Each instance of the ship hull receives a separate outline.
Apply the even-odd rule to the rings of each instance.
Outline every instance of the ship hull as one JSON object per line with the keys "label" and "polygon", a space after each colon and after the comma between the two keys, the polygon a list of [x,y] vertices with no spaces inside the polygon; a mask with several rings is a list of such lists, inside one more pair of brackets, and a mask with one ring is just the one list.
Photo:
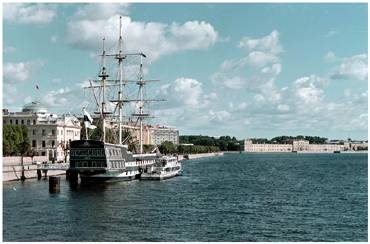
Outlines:
{"label": "ship hull", "polygon": [[164,174],[142,174],[140,178],[142,180],[164,180],[172,178],[177,176],[180,175],[179,172],[170,172],[172,173]]}
{"label": "ship hull", "polygon": [[80,176],[81,182],[83,184],[101,183],[120,182],[125,181],[129,181],[136,180],[140,178],[140,174],[135,174],[137,175],[129,176],[113,176],[109,175],[95,176]]}

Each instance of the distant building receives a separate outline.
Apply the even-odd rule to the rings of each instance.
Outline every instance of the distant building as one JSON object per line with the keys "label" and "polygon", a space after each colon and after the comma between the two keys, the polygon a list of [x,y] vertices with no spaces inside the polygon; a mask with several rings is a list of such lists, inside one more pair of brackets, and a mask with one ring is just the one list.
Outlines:
{"label": "distant building", "polygon": [[244,143],[244,151],[249,152],[291,152],[292,150],[292,144],[253,144],[252,140],[248,139],[246,139]]}
{"label": "distant building", "polygon": [[[175,128],[169,128],[164,126],[160,126],[144,125],[142,130],[143,134],[143,144],[159,145],[165,141],[168,141],[173,143],[174,144],[179,144],[179,130]],[[129,131],[133,137],[134,137],[136,142],[139,143],[140,139],[140,129],[139,125],[136,124],[138,123],[130,122],[125,122],[123,125],[124,128],[129,130]],[[118,129],[119,125],[115,122],[113,123],[112,124],[112,128]]]}
{"label": "distant building", "polygon": [[297,140],[293,140],[292,143],[292,150],[295,151],[305,151],[309,150],[309,141],[301,139]]}
{"label": "distant building", "polygon": [[24,106],[21,112],[10,112],[3,108],[3,124],[20,125],[25,125],[28,130],[28,138],[30,139],[31,149],[41,156],[48,156],[49,161],[64,161],[67,151],[66,149],[71,141],[80,139],[80,130],[81,128],[79,120],[75,117],[70,115],[60,115],[49,113],[47,109],[38,101],[34,101]]}
{"label": "distant building", "polygon": [[347,151],[354,151],[367,149],[367,142],[354,142],[352,141],[348,142],[336,140],[334,141],[329,141],[333,143],[319,144],[310,144],[308,140],[304,140],[302,139],[298,140],[294,140],[289,143],[285,144],[253,144],[252,139],[246,139],[244,145],[244,151],[249,152],[290,152],[295,151],[299,152],[300,151],[305,152],[303,151],[312,152],[324,152]]}
{"label": "distant building", "polygon": [[166,141],[172,142],[174,144],[179,144],[179,131],[178,129],[162,127],[153,127],[153,131],[151,140],[151,144],[158,145]]}

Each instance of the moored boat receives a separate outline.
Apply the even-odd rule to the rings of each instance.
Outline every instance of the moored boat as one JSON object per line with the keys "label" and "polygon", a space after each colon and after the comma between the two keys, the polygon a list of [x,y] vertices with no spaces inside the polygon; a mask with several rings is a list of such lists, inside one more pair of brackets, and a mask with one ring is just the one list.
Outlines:
{"label": "moored boat", "polygon": [[181,175],[181,161],[179,161],[177,157],[173,156],[162,156],[156,160],[156,163],[145,167],[143,172],[141,175],[140,179],[145,180],[162,180],[171,178],[176,176]]}

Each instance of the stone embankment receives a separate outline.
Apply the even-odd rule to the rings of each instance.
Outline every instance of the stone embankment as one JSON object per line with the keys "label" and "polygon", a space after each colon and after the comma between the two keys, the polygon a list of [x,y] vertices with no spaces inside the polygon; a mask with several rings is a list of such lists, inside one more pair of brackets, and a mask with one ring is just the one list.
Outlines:
{"label": "stone embankment", "polygon": [[[24,175],[26,179],[31,178],[37,178],[37,172],[38,164],[49,161],[48,160],[47,156],[40,156],[36,157],[23,157],[23,168],[22,165],[22,157],[2,157],[3,163],[3,182],[9,181],[20,180],[22,175],[22,170],[24,170]],[[47,175],[48,176],[58,175],[65,174],[65,170],[48,170]]]}

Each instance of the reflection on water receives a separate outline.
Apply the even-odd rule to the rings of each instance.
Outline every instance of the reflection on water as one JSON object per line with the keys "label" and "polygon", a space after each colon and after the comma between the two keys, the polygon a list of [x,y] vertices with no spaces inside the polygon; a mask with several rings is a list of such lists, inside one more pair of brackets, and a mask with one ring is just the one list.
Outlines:
{"label": "reflection on water", "polygon": [[65,176],[61,176],[61,192],[57,194],[49,194],[47,180],[28,180],[24,182],[3,183],[3,233],[4,241],[367,241],[367,154],[346,155],[342,154],[316,154],[308,155],[286,154],[230,154],[220,157],[184,161],[183,166],[184,172],[182,176],[163,181],[136,181],[90,185],[80,185],[77,189],[71,190]]}

